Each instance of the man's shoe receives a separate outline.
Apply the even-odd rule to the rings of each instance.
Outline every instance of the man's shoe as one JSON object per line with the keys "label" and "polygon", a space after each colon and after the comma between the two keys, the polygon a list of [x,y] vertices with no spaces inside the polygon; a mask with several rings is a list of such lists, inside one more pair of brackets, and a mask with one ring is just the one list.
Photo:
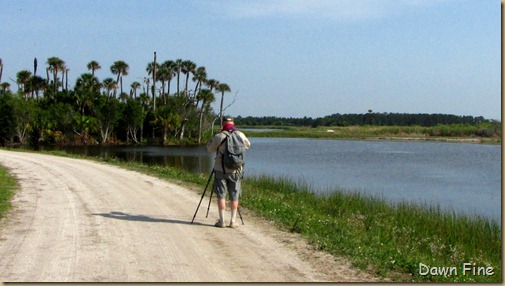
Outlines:
{"label": "man's shoe", "polygon": [[238,228],[238,224],[237,224],[234,222],[230,222],[229,227],[232,228]]}
{"label": "man's shoe", "polygon": [[215,227],[217,227],[224,228],[225,226],[224,221],[219,220],[215,223]]}

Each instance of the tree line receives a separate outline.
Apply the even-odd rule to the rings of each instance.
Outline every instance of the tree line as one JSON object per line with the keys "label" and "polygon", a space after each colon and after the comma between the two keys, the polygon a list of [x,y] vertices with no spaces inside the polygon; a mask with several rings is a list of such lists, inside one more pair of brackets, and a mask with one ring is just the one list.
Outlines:
{"label": "tree line", "polygon": [[366,125],[383,126],[416,126],[431,127],[441,125],[461,124],[476,125],[482,123],[499,123],[492,120],[488,120],[481,116],[476,117],[470,116],[460,116],[448,114],[419,114],[397,113],[378,113],[370,111],[368,113],[360,114],[339,114],[339,113],[317,118],[307,117],[300,118],[267,116],[263,117],[236,117],[237,124],[248,126],[309,126],[313,127],[324,126],[362,126]]}
{"label": "tree line", "polygon": [[[114,77],[108,77],[102,80],[95,76],[95,71],[103,67],[93,59],[87,65],[88,72],[83,73],[77,78],[72,88],[67,80],[69,69],[64,61],[57,57],[49,57],[45,64],[45,77],[37,74],[39,68],[37,58],[34,59],[33,70],[20,70],[16,75],[17,92],[12,92],[10,83],[2,81],[3,63],[0,58],[0,145],[19,144],[111,144],[126,143],[131,144],[146,143],[150,144],[199,143],[213,135],[211,128],[216,120],[223,118],[223,106],[224,94],[232,91],[227,84],[207,77],[206,68],[188,60],[168,60],[158,63],[154,52],[154,60],[146,65],[146,75],[142,83],[137,81],[132,82],[129,88],[123,86],[123,78],[129,74],[129,65],[123,61],[115,61],[109,68]],[[221,106],[217,115],[210,105],[217,100],[215,94],[221,95]],[[176,90],[171,90],[172,81]]]}

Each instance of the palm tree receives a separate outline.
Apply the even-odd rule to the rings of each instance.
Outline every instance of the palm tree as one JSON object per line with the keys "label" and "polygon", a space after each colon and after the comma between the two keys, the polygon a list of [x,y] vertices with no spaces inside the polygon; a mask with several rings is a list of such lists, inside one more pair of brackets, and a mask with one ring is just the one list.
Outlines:
{"label": "palm tree", "polygon": [[[167,104],[167,97],[170,93],[170,87],[171,81],[173,77],[175,74],[173,69],[174,63],[174,62],[169,60],[164,62],[159,66],[159,69],[157,73],[157,77],[161,82],[162,83],[161,90],[161,95],[163,99],[163,104]],[[168,81],[168,85],[167,92],[165,92],[165,87]]]}
{"label": "palm tree", "polygon": [[137,90],[141,85],[138,81],[134,81],[131,85],[131,89],[133,90],[134,98],[138,97],[137,96]]}
{"label": "palm tree", "polygon": [[[111,72],[116,75],[117,75],[117,79],[116,82],[120,83],[120,90],[122,94],[123,92],[122,80],[122,76],[124,76],[128,75],[129,65],[123,61],[116,61],[110,68]],[[114,91],[114,97],[116,97],[116,88]]]}
{"label": "palm tree", "polygon": [[213,91],[215,87],[216,88],[219,83],[220,82],[214,79],[210,79],[205,82],[205,83],[210,90]]}
{"label": "palm tree", "polygon": [[115,89],[117,87],[117,83],[111,78],[107,78],[103,80],[102,85],[105,90],[106,88],[106,93],[108,97],[111,97],[110,91],[111,89]]}
{"label": "palm tree", "polygon": [[220,112],[220,118],[221,122],[221,126],[223,122],[223,111],[224,93],[227,92],[231,92],[231,90],[229,86],[225,83],[219,83],[216,87],[216,91],[221,92]]}
{"label": "palm tree", "polygon": [[[194,81],[196,81],[195,90],[195,95],[197,95],[198,95],[201,90],[202,83],[205,83],[207,75],[205,67],[202,66],[197,68],[192,79]],[[197,100],[195,106],[198,106],[199,101],[199,97],[197,96]]]}
{"label": "palm tree", "polygon": [[3,92],[5,92],[10,89],[10,84],[8,82],[4,82],[0,84],[0,86]]}
{"label": "palm tree", "polygon": [[65,62],[57,57],[52,57],[47,59],[48,70],[53,72],[53,92],[55,95],[58,88],[58,84],[57,75],[59,71],[63,71],[65,68]]}
{"label": "palm tree", "polygon": [[143,106],[145,106],[149,105],[150,101],[150,100],[149,96],[145,93],[141,93],[139,96],[139,99]]}
{"label": "palm tree", "polygon": [[201,90],[201,86],[207,79],[207,77],[206,68],[203,66],[197,68],[192,79],[192,80],[196,82],[195,89],[195,91],[199,89]]}
{"label": "palm tree", "polygon": [[93,104],[99,93],[101,85],[97,77],[89,73],[84,73],[76,80],[75,89],[75,98],[76,102],[79,107],[80,113],[83,116],[85,112],[86,108],[90,108]]}
{"label": "palm tree", "polygon": [[161,64],[160,71],[163,75],[163,80],[167,80],[167,95],[170,95],[170,89],[171,81],[176,74],[176,65],[174,61],[168,60]]}
{"label": "palm tree", "polygon": [[174,69],[177,75],[177,95],[179,95],[180,91],[180,75],[182,67],[183,60],[181,59],[177,59],[174,64]]}
{"label": "palm tree", "polygon": [[22,70],[17,73],[17,78],[16,82],[18,85],[18,89],[22,90],[24,96],[26,97],[26,95],[29,91],[30,87],[29,86],[29,81],[31,77],[31,72],[27,70]]}
{"label": "palm tree", "polygon": [[91,74],[94,76],[95,69],[96,70],[101,69],[101,67],[97,61],[93,60],[91,61],[87,64],[88,71],[89,70],[91,70]]}
{"label": "palm tree", "polygon": [[210,89],[203,89],[198,93],[197,98],[202,101],[202,105],[200,111],[199,110],[200,115],[199,122],[198,141],[199,145],[201,142],[202,133],[203,117],[205,109],[208,109],[211,103],[215,101],[215,99],[214,95]]}
{"label": "palm tree", "polygon": [[83,73],[76,81],[75,89],[78,90],[87,90],[93,92],[98,92],[100,88],[100,84],[99,79],[92,74],[88,73]]}
{"label": "palm tree", "polygon": [[194,75],[196,68],[196,64],[193,62],[189,60],[185,60],[187,61],[183,61],[182,64],[181,71],[186,75],[185,86],[185,94],[187,98],[188,96],[188,84],[190,73],[193,73]]}
{"label": "palm tree", "polygon": [[122,103],[126,103],[126,102],[128,99],[128,94],[126,93],[121,93],[119,97],[119,98]]}
{"label": "palm tree", "polygon": [[146,96],[149,96],[149,90],[150,82],[150,78],[148,77],[144,77],[144,83],[146,83],[146,87],[145,92],[146,90]]}
{"label": "palm tree", "polygon": [[61,84],[63,90],[63,73],[64,73],[66,69],[66,65],[64,61],[62,60],[60,60],[58,66],[57,70],[62,72],[62,79]]}
{"label": "palm tree", "polygon": [[43,78],[39,76],[34,75],[29,80],[32,92],[32,99],[33,97],[33,92],[35,92],[37,100],[39,97],[39,91],[41,90],[45,90],[47,87],[47,81]]}
{"label": "palm tree", "polygon": [[[65,91],[68,91],[68,71],[71,70],[65,67],[64,69],[65,70],[61,72],[63,73],[64,71],[65,75]],[[63,85],[63,82],[62,83]]]}
{"label": "palm tree", "polygon": [[[154,88],[155,84],[154,82],[156,79],[156,81],[158,80],[158,76],[157,75],[154,79],[155,75],[155,71],[160,69],[160,65],[156,63],[156,65],[154,61],[147,64],[146,71],[148,72],[148,76],[152,76],[153,77],[153,87],[151,91],[152,91],[153,95],[153,103],[155,100],[155,93]],[[147,88],[149,89],[150,87],[148,86]]]}

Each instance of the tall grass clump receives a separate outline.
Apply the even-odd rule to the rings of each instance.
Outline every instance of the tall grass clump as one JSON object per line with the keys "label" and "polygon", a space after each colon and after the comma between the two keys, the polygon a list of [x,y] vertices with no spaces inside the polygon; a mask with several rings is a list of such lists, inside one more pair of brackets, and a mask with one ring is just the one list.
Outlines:
{"label": "tall grass clump", "polygon": [[17,187],[17,180],[11,175],[9,173],[7,169],[1,166],[0,167],[0,218],[4,217],[6,213],[11,207],[11,199],[14,194],[14,192]]}
{"label": "tall grass clump", "polygon": [[[472,218],[442,210],[438,207],[408,203],[390,203],[383,199],[338,189],[328,195],[316,195],[306,184],[283,178],[261,177],[247,178],[244,183],[244,193],[242,199],[242,205],[273,221],[277,221],[288,230],[302,234],[317,248],[335,255],[348,257],[356,266],[399,281],[459,281],[496,282],[501,281],[501,228],[497,223],[480,217]],[[454,266],[459,268],[458,275],[420,275],[419,270],[420,263],[433,267],[447,267]],[[478,267],[493,267],[493,276],[463,276],[461,267],[463,263],[474,263]]]}

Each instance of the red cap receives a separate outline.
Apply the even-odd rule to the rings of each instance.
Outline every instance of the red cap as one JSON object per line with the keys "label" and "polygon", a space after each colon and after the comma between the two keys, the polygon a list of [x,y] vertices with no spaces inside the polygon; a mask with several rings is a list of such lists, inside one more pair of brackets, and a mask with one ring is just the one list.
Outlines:
{"label": "red cap", "polygon": [[227,118],[223,123],[222,129],[224,130],[228,130],[233,126],[234,128],[234,123],[233,119],[229,118]]}

